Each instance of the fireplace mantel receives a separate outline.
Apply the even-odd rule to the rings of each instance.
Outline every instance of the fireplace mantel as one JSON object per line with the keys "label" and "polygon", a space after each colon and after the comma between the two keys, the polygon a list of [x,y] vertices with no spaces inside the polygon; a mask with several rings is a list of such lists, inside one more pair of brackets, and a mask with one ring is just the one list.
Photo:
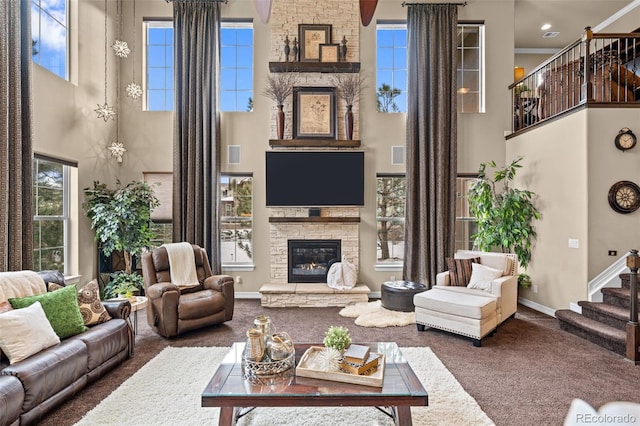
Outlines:
{"label": "fireplace mantel", "polygon": [[311,217],[269,217],[269,223],[360,223],[360,217],[337,217],[313,216]]}

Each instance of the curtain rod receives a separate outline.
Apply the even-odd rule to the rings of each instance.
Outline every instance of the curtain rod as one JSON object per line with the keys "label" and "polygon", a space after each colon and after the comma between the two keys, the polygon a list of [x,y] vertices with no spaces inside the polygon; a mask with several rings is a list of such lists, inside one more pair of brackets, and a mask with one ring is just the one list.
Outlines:
{"label": "curtain rod", "polygon": [[461,2],[443,3],[412,3],[402,2],[402,7],[409,6],[419,5],[426,4],[443,5],[447,4],[456,5],[464,7],[468,4],[467,3],[465,0],[465,2]]}

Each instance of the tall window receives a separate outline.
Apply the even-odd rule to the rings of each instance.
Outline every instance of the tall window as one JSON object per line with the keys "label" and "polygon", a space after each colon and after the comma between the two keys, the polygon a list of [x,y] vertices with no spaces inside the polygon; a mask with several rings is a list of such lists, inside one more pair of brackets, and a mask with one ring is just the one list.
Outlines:
{"label": "tall window", "polygon": [[[220,105],[222,111],[251,111],[253,107],[253,24],[249,21],[234,21],[222,21],[220,33],[221,49],[220,72]],[[146,99],[146,109],[150,111],[172,111],[174,107],[173,25],[171,21],[145,21],[146,71],[145,87]]]}
{"label": "tall window", "polygon": [[54,73],[64,79],[68,79],[67,67],[68,45],[68,0],[32,0],[31,5],[31,27],[32,49],[32,61]]}
{"label": "tall window", "polygon": [[385,264],[392,265],[402,264],[404,256],[404,238],[406,179],[405,175],[395,174],[377,174],[376,212],[377,230],[377,265]]}
{"label": "tall window", "polygon": [[221,111],[252,111],[253,105],[253,24],[249,22],[222,22],[220,35],[221,43],[221,74],[220,79]]}
{"label": "tall window", "polygon": [[472,236],[477,232],[476,220],[469,211],[468,198],[469,190],[478,177],[474,176],[458,176],[456,180],[456,209],[455,232],[455,245],[456,250],[472,250],[474,245]]}
{"label": "tall window", "polygon": [[[381,112],[406,112],[407,106],[407,28],[406,21],[377,21],[377,45],[376,49],[377,57],[376,82],[377,110]],[[460,23],[457,27],[457,74],[458,112],[484,112],[484,23]]]}
{"label": "tall window", "polygon": [[484,24],[459,24],[457,31],[457,74],[458,112],[484,112],[484,79],[483,75],[484,65],[484,57],[483,53],[484,39]]}
{"label": "tall window", "polygon": [[253,255],[252,232],[253,219],[252,174],[222,174],[220,178],[220,188],[221,198],[220,202],[221,226],[221,257],[223,266],[246,265],[253,265]]}
{"label": "tall window", "polygon": [[377,110],[381,112],[407,112],[407,31],[406,22],[378,21],[377,28],[377,65],[376,80]]}
{"label": "tall window", "polygon": [[69,274],[67,260],[69,256],[70,188],[69,181],[71,166],[53,160],[35,157],[33,167],[33,186],[34,226],[34,261],[33,270],[57,270],[65,274]]}
{"label": "tall window", "polygon": [[146,50],[146,75],[145,82],[146,104],[146,109],[150,111],[172,111],[174,107],[174,83],[173,50],[173,29],[171,21],[149,21],[145,22]]}

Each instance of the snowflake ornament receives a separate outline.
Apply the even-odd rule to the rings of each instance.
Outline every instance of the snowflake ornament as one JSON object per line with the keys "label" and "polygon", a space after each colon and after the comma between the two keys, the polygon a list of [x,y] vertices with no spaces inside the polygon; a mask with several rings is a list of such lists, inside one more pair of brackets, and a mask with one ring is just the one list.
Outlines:
{"label": "snowflake ornament", "polygon": [[142,96],[143,92],[141,86],[134,82],[132,82],[126,86],[126,90],[127,96],[135,100],[139,99]]}
{"label": "snowflake ornament", "polygon": [[115,141],[114,140],[108,148],[107,149],[111,152],[111,156],[116,157],[118,163],[122,163],[123,159],[122,157],[127,150],[124,147],[123,143]]}
{"label": "snowflake ornament", "polygon": [[130,50],[126,41],[116,40],[112,46],[111,46],[115,52],[116,56],[123,58],[127,58],[131,50]]}
{"label": "snowflake ornament", "polygon": [[115,110],[114,108],[109,106],[106,101],[103,105],[97,104],[98,106],[99,107],[94,110],[97,114],[97,118],[102,118],[106,123],[109,119],[113,120],[116,114]]}

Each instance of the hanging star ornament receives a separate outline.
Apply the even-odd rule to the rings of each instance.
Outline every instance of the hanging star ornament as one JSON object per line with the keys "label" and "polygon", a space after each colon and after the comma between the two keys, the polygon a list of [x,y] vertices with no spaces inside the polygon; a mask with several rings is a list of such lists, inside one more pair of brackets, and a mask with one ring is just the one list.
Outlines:
{"label": "hanging star ornament", "polygon": [[112,46],[111,46],[115,52],[116,56],[123,58],[127,58],[131,50],[130,50],[126,41],[118,40],[116,40]]}
{"label": "hanging star ornament", "polygon": [[114,140],[108,148],[107,149],[111,152],[111,156],[116,157],[118,163],[122,163],[123,159],[122,157],[127,150],[124,147],[123,143],[115,141]]}
{"label": "hanging star ornament", "polygon": [[141,86],[134,82],[132,82],[126,86],[126,90],[127,96],[135,100],[139,99],[142,96],[143,92]]}
{"label": "hanging star ornament", "polygon": [[106,101],[103,105],[97,104],[98,106],[99,107],[94,110],[97,114],[97,118],[102,118],[106,123],[109,119],[113,120],[116,114],[115,110],[114,108],[109,106]]}

